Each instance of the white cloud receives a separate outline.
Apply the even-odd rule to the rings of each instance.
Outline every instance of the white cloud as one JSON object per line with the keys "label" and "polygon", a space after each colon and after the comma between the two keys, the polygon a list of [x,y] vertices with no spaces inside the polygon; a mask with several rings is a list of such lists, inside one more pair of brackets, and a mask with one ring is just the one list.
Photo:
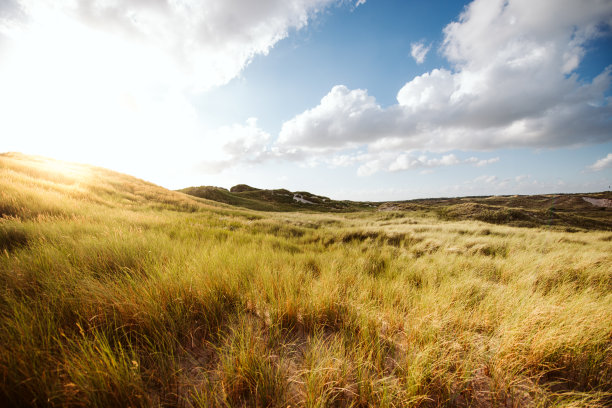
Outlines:
{"label": "white cloud", "polygon": [[431,50],[431,45],[426,46],[424,42],[420,41],[421,42],[415,42],[411,43],[411,55],[418,64],[422,64],[425,60],[427,53]]}
{"label": "white cloud", "polygon": [[472,163],[473,165],[477,167],[481,167],[498,162],[500,160],[499,157],[492,158],[488,159],[479,159],[475,157],[471,157],[464,162],[468,163]]}
{"label": "white cloud", "polygon": [[235,124],[231,126],[224,126],[214,131],[207,138],[215,143],[208,142],[204,154],[204,160],[200,168],[210,173],[217,173],[228,167],[233,167],[258,163],[274,157],[274,152],[270,149],[269,144],[271,140],[271,135],[258,127],[256,118],[248,118],[245,124]]}
{"label": "white cloud", "polygon": [[[516,147],[559,147],[606,142],[612,140],[612,99],[606,95],[612,81],[612,66],[605,69],[590,82],[578,77],[575,71],[585,54],[588,42],[600,35],[612,21],[612,2],[600,0],[541,0],[535,5],[531,0],[474,0],[457,19],[444,29],[443,54],[452,65],[452,69],[435,69],[412,79],[398,91],[397,104],[383,109],[366,90],[335,86],[321,101],[319,105],[296,116],[283,125],[278,142],[278,147],[319,153],[365,147],[370,153],[426,151],[443,153],[452,150],[485,150]],[[369,173],[384,166],[371,164],[361,173]]]}
{"label": "white cloud", "polygon": [[369,176],[380,171],[383,167],[383,165],[380,160],[376,159],[377,160],[371,160],[365,163],[360,166],[359,167],[357,171],[357,175],[362,177]]}
{"label": "white cloud", "polygon": [[600,171],[605,169],[612,168],[612,153],[610,153],[605,157],[596,161],[593,165],[589,166],[590,169],[594,171]]}
{"label": "white cloud", "polygon": [[234,125],[221,127],[217,132],[217,137],[224,142],[223,147],[224,151],[234,157],[248,154],[252,157],[256,158],[266,152],[266,146],[272,137],[269,134],[258,127],[256,118],[248,118],[245,125]]}
{"label": "white cloud", "polygon": [[529,175],[520,175],[515,177],[515,181],[518,183],[521,183],[527,180],[532,177]]}
{"label": "white cloud", "polygon": [[[387,116],[382,108],[376,103],[375,98],[368,95],[367,90],[358,89],[350,90],[344,85],[334,86],[326,96],[322,98],[320,104],[314,108],[300,114],[283,124],[277,141],[280,146],[287,147],[295,146],[306,149],[330,148],[337,149],[352,147],[370,140],[372,133],[386,126],[385,120]],[[338,120],[339,116],[343,120]]]}
{"label": "white cloud", "polygon": [[397,171],[417,168],[424,167],[428,168],[432,167],[449,166],[459,164],[460,160],[453,154],[446,155],[439,158],[429,158],[423,155],[416,158],[412,158],[406,154],[401,154],[389,166],[389,171]]}
{"label": "white cloud", "polygon": [[488,159],[479,159],[475,157],[471,157],[463,160],[459,159],[455,154],[449,154],[438,157],[431,158],[426,155],[421,155],[417,157],[408,153],[403,153],[396,156],[387,167],[387,170],[393,172],[421,168],[431,169],[441,167],[455,166],[461,164],[472,164],[475,166],[482,167],[495,162],[499,161],[499,157]]}
{"label": "white cloud", "polygon": [[[239,74],[255,55],[266,54],[280,40],[286,37],[290,30],[303,28],[312,16],[338,0],[262,0],[257,2],[241,0],[211,0],[195,1],[187,0],[119,1],[97,0],[11,0],[6,10],[21,9],[24,16],[19,26],[5,24],[9,19],[4,17],[8,12],[0,14],[0,30],[13,38],[19,31],[26,32],[39,26],[47,33],[60,30],[65,22],[95,30],[108,39],[118,39],[135,47],[141,52],[120,60],[124,66],[140,57],[142,53],[153,50],[163,58],[175,75],[167,79],[187,88],[201,90],[224,84]],[[70,38],[60,43],[47,43],[49,47],[67,49],[77,53],[78,38]]]}
{"label": "white cloud", "polygon": [[332,155],[330,159],[323,156],[317,157],[317,164],[328,164],[331,168],[358,165],[357,173],[361,176],[369,176],[381,171],[394,172],[420,169],[422,173],[431,173],[436,168],[470,164],[479,167],[484,166],[499,161],[499,158],[485,159],[479,159],[475,157],[470,157],[466,159],[461,159],[454,154],[448,154],[436,157],[429,156],[425,154],[417,155],[410,153],[376,152],[365,153],[347,154],[342,153]]}
{"label": "white cloud", "polygon": [[475,183],[481,183],[490,184],[495,183],[498,181],[498,177],[493,175],[483,175],[477,177],[472,181]]}

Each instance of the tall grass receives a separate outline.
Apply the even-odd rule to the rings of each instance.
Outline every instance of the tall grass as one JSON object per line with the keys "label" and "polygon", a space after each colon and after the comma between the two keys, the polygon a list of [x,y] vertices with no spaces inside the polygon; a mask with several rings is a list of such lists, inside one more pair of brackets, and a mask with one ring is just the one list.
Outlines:
{"label": "tall grass", "polygon": [[132,178],[96,168],[58,163],[16,155],[0,156],[0,392],[0,400],[11,406],[212,406],[303,407],[567,406],[602,407],[612,405],[612,240],[605,232],[566,232],[487,225],[476,221],[448,222],[417,212],[334,214],[261,213],[239,210],[175,193]]}

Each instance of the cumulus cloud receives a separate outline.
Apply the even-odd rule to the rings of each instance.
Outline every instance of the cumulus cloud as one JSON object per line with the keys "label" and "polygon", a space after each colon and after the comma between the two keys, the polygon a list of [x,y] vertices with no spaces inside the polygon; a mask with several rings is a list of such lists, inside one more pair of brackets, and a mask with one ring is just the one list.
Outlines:
{"label": "cumulus cloud", "polygon": [[596,161],[593,165],[589,166],[590,169],[594,171],[600,171],[605,169],[612,168],[612,153],[610,153],[605,157]]}
{"label": "cumulus cloud", "polygon": [[[287,147],[296,146],[302,148],[316,150],[320,148],[340,149],[352,147],[371,141],[372,133],[384,128],[389,132],[393,130],[392,125],[387,121],[393,118],[376,103],[375,98],[368,95],[367,90],[358,89],[350,91],[345,85],[338,85],[322,98],[320,104],[314,108],[300,114],[283,124],[278,139],[278,144]],[[339,116],[343,120],[338,120]]]}
{"label": "cumulus cloud", "polygon": [[[280,147],[322,152],[364,146],[371,152],[416,151],[446,152],[452,150],[484,150],[515,147],[554,147],[600,143],[612,140],[612,102],[607,94],[612,80],[611,67],[605,69],[590,82],[577,76],[576,70],[583,58],[589,41],[601,35],[612,22],[612,3],[604,0],[541,0],[536,4],[528,0],[476,0],[469,4],[459,18],[444,29],[444,39],[441,51],[453,69],[436,69],[413,78],[398,91],[397,104],[383,109],[366,90],[335,86],[321,101],[319,105],[296,116],[283,125],[278,141]],[[372,164],[368,168],[373,169],[381,166]]]}
{"label": "cumulus cloud", "polygon": [[424,42],[420,41],[421,42],[415,42],[411,43],[411,55],[418,64],[422,64],[425,60],[427,53],[430,51],[431,45],[426,46]]}

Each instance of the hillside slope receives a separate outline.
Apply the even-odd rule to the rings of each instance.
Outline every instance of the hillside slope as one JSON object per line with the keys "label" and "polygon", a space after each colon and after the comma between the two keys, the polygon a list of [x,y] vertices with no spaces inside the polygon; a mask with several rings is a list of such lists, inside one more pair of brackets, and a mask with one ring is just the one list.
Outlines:
{"label": "hillside slope", "polygon": [[229,190],[220,187],[206,186],[184,188],[178,191],[194,196],[250,209],[262,211],[303,211],[326,212],[341,212],[365,210],[373,207],[370,203],[346,201],[336,201],[304,191],[292,192],[285,189],[260,189],[242,184],[233,187]]}
{"label": "hillside slope", "polygon": [[17,217],[21,219],[33,219],[46,216],[68,216],[80,213],[90,206],[101,208],[118,208],[132,210],[156,209],[161,210],[193,211],[218,206],[215,202],[205,201],[160,187],[148,182],[123,174],[102,168],[83,164],[65,162],[37,156],[28,156],[18,153],[0,153],[0,217]]}

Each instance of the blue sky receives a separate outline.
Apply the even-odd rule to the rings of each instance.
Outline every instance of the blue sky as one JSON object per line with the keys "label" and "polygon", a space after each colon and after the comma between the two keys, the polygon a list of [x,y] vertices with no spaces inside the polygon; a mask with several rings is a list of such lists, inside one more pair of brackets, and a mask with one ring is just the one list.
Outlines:
{"label": "blue sky", "polygon": [[132,2],[4,0],[0,8],[0,151],[17,151],[91,163],[126,172],[172,189],[201,184],[228,187],[242,182],[259,187],[310,191],[337,199],[396,200],[422,197],[603,191],[612,183],[612,112],[611,97],[612,34],[612,2],[601,0],[543,0],[535,4],[526,0],[426,1],[369,0],[365,1],[306,0]]}
{"label": "blue sky", "polygon": [[[371,92],[383,106],[395,105],[397,92],[408,80],[417,75],[448,63],[433,50],[423,64],[418,65],[410,55],[411,43],[422,39],[430,43],[439,45],[442,38],[442,29],[451,21],[456,18],[468,2],[462,1],[399,1],[379,0],[366,3],[356,8],[349,5],[333,7],[323,13],[307,28],[292,32],[290,36],[277,43],[267,56],[257,55],[239,77],[222,87],[217,88],[199,101],[204,111],[213,112],[210,119],[226,115],[228,119],[258,117],[261,126],[276,134],[284,121],[310,107],[315,106],[334,85],[342,84],[352,88],[364,88]],[[218,106],[220,100],[224,105]]]}

